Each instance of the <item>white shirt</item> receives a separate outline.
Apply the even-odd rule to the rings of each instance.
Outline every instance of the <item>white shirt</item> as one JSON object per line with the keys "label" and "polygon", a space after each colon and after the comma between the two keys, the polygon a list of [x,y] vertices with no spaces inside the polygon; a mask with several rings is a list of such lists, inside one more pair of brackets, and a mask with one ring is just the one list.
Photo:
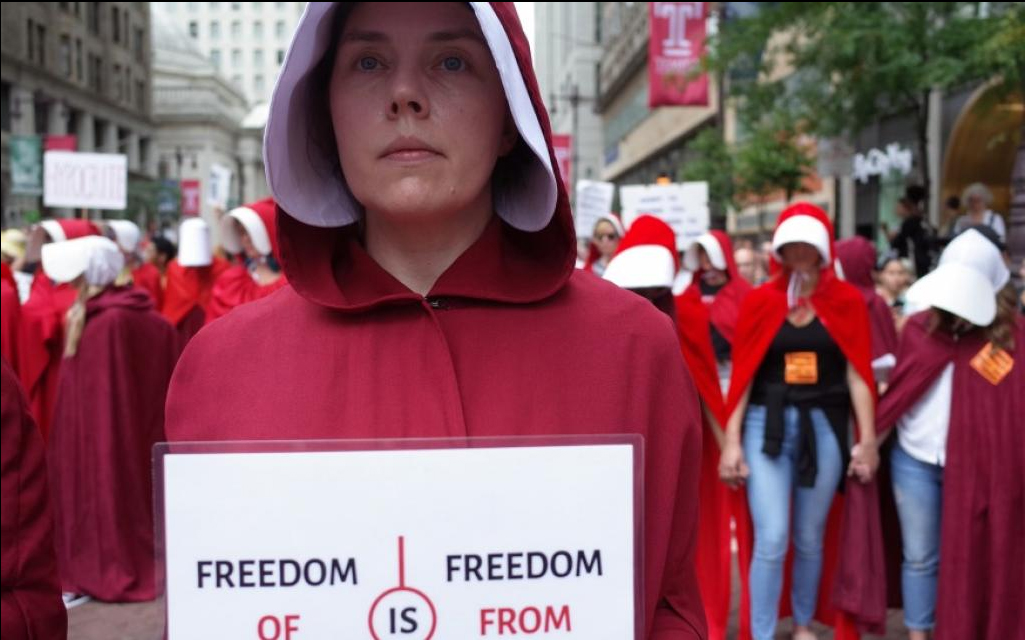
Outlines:
{"label": "white shirt", "polygon": [[898,422],[897,432],[900,446],[914,459],[930,464],[945,466],[945,454],[950,418],[954,364],[949,363],[936,381],[923,396]]}

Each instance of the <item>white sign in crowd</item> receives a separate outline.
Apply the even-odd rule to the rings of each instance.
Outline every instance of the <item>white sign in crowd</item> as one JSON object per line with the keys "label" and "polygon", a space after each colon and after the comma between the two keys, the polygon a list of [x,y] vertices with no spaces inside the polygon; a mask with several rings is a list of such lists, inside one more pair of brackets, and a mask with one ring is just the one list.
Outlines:
{"label": "white sign in crowd", "polygon": [[127,157],[122,154],[107,154],[64,151],[46,151],[44,155],[44,205],[48,207],[61,207],[124,210],[127,205]]}
{"label": "white sign in crowd", "polygon": [[651,215],[664,221],[675,231],[678,249],[683,250],[709,229],[709,200],[708,185],[705,181],[661,185],[638,185],[624,186],[620,188],[621,215],[624,224],[628,229],[634,220],[641,215]]}
{"label": "white sign in crowd", "polygon": [[218,452],[217,445],[202,451],[158,454],[158,478],[162,482],[168,638],[404,638],[416,640],[572,632],[573,637],[616,640],[637,637],[639,601],[635,531],[641,508],[637,482],[640,440],[622,437],[604,443],[470,447],[429,449]]}

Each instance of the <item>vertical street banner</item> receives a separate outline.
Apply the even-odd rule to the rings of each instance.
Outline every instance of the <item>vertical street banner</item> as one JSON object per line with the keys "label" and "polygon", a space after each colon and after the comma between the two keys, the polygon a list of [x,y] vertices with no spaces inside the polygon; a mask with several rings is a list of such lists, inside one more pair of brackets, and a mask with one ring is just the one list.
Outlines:
{"label": "vertical street banner", "polygon": [[42,196],[43,190],[42,140],[39,136],[12,136],[10,140],[11,168],[11,194]]}
{"label": "vertical street banner", "polygon": [[707,106],[709,101],[709,82],[707,73],[697,74],[698,66],[705,51],[707,2],[651,2],[649,6],[649,107],[670,106]]}
{"label": "vertical street banner", "polygon": [[160,182],[157,194],[157,212],[163,216],[169,216],[178,212],[180,208],[181,194],[181,190],[178,180],[170,179],[165,179]]}
{"label": "vertical street banner", "polygon": [[181,192],[181,216],[196,216],[200,215],[201,209],[201,185],[199,180],[180,180]]}
{"label": "vertical street banner", "polygon": [[572,182],[572,136],[568,134],[553,134],[552,138],[555,156],[564,185],[569,189]]}

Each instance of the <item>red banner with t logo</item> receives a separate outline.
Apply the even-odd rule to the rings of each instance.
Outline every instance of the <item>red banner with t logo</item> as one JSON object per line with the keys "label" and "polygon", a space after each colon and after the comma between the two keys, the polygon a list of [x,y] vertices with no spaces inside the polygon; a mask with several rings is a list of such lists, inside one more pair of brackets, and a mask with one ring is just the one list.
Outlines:
{"label": "red banner with t logo", "polygon": [[649,106],[708,106],[709,82],[707,74],[694,75],[705,51],[707,2],[651,2],[649,6]]}

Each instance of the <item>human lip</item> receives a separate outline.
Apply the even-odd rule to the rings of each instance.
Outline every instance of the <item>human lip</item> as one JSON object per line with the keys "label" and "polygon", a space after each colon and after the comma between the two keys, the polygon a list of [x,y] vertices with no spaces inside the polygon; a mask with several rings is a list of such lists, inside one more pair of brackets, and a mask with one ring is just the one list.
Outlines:
{"label": "human lip", "polygon": [[418,161],[440,156],[441,154],[436,148],[417,138],[413,137],[403,137],[395,140],[382,152],[381,158],[390,160],[403,161]]}

